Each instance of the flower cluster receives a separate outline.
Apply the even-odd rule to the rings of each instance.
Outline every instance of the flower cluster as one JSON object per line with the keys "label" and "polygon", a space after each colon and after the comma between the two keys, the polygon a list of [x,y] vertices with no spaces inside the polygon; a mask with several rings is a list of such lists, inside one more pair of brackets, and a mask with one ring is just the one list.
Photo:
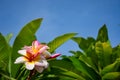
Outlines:
{"label": "flower cluster", "polygon": [[17,58],[14,63],[16,64],[21,63],[25,63],[25,65],[26,69],[31,70],[35,69],[40,73],[46,68],[48,67],[49,63],[48,64],[47,59],[54,58],[58,57],[60,54],[59,53],[57,54],[51,55],[47,50],[50,48],[48,46],[40,43],[36,40],[32,42],[32,46],[27,46],[23,47],[23,49],[18,51],[18,53],[22,55],[22,56]]}

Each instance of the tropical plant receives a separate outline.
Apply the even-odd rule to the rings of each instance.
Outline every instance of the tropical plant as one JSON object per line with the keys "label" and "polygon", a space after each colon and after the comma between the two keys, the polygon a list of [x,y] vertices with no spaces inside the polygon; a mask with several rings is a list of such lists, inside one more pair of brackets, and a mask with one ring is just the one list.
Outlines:
{"label": "tropical plant", "polygon": [[[50,49],[49,49],[49,53],[48,53],[48,51],[47,51],[47,54],[46,53],[43,56],[45,56],[45,57],[49,55],[51,55],[49,53],[53,54],[58,47],[61,46],[64,43],[77,34],[76,33],[66,33],[66,34],[57,37],[48,43],[47,43],[45,45],[47,45],[47,46],[43,46],[44,44],[41,45],[38,43],[38,41],[36,41],[37,39],[36,35],[35,35],[36,32],[39,28],[42,21],[42,18],[36,19],[28,23],[28,24],[25,25],[20,31],[16,38],[15,38],[13,45],[11,47],[10,40],[12,38],[12,34],[9,34],[7,36],[4,36],[0,33],[0,80],[26,80],[27,79],[27,80],[30,80],[31,79],[31,80],[37,80],[40,79],[41,76],[44,74],[45,71],[43,73],[39,73],[34,70],[31,70],[32,68],[30,67],[30,65],[27,66],[27,69],[25,67],[23,64],[19,64],[17,65],[17,64],[15,64],[15,63],[19,63],[21,58],[20,55],[18,53],[22,54],[24,58],[24,57],[28,60],[25,61],[30,60],[29,58],[31,58],[32,56],[30,56],[30,54],[32,54],[32,53],[34,51],[35,53],[38,48],[41,50],[43,49],[44,52],[45,51],[49,48],[46,48],[48,46]],[[51,58],[54,58],[55,57],[60,56],[55,54],[54,56],[51,56]],[[24,47],[24,50],[21,50],[22,47]],[[31,48],[31,46],[28,46],[32,44],[32,48]],[[24,54],[26,50],[26,53],[27,55]],[[47,63],[46,61],[41,61]],[[31,49],[31,50],[28,50],[28,48]],[[30,53],[30,54],[27,54],[27,52]],[[36,56],[38,56],[39,54],[37,53],[37,55]],[[49,59],[50,62],[52,59]],[[49,70],[49,68],[46,71],[48,71]],[[27,46],[27,47],[24,47],[24,46]],[[27,69],[30,69],[30,70],[27,70]],[[34,48],[34,50],[32,48]],[[32,52],[31,50],[33,50]],[[35,56],[34,54],[33,56]],[[35,59],[37,59],[34,57]],[[44,57],[43,59],[45,59]],[[56,61],[57,59],[55,59]],[[19,58],[16,58],[19,57]],[[45,67],[45,66],[42,66]],[[32,43],[32,42],[34,42]],[[42,49],[41,48],[42,47]],[[29,57],[28,56],[29,55]],[[15,61],[15,60],[17,60]],[[14,62],[16,62],[14,63]],[[33,75],[33,74],[35,74]],[[38,46],[38,47],[37,47]],[[35,47],[35,48],[34,47]],[[44,48],[45,48],[45,49]],[[39,51],[38,51],[39,52]],[[41,54],[41,53],[40,53]],[[49,56],[50,57],[50,56]],[[38,59],[38,58],[37,58]],[[53,59],[54,60],[54,59]],[[30,68],[29,67],[30,67]],[[34,68],[34,67],[33,67]],[[39,71],[39,70],[38,70]],[[34,79],[33,78],[34,78]]]}
{"label": "tropical plant", "polygon": [[112,47],[110,43],[110,41],[108,37],[108,33],[106,25],[103,25],[100,29],[98,33],[98,35],[96,39],[92,38],[94,37],[89,37],[86,39],[82,37],[73,37],[72,40],[76,42],[78,45],[80,49],[79,51],[70,51],[70,53],[74,54],[71,56],[62,56],[64,57],[60,60],[50,61],[52,69],[51,74],[56,74],[53,76],[59,77],[60,80],[120,80],[120,45],[115,46],[117,47]]}
{"label": "tropical plant", "polygon": [[[2,36],[4,35],[0,34],[0,80],[120,80],[120,44],[115,47],[111,46],[106,25],[103,25],[98,32],[98,35],[96,39],[92,37],[85,38],[83,37],[75,37],[76,33],[67,33],[59,36],[55,38],[51,41],[47,43],[39,43],[36,35],[35,34],[36,32],[39,28],[43,18],[39,18],[32,21],[27,24],[22,28],[17,36],[14,41],[13,46],[10,42],[11,37],[12,39],[12,34],[8,34],[7,36]],[[71,39],[76,43],[77,43],[80,50],[76,51],[72,50],[69,51],[74,55],[69,56],[63,55],[61,57],[57,59],[55,58],[61,54],[53,54],[55,53],[57,48],[58,48],[68,40]],[[17,63],[22,63],[20,62],[25,63],[25,64],[26,65],[20,64],[14,64]],[[21,58],[19,54],[23,54]],[[34,61],[34,64],[30,64],[33,63]],[[28,63],[27,65],[26,62]]]}

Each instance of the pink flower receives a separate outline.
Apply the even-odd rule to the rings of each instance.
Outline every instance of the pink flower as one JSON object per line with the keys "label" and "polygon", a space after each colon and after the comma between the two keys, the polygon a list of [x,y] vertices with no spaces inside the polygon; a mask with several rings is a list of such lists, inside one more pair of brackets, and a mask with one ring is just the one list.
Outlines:
{"label": "pink flower", "polygon": [[46,59],[55,58],[61,55],[59,54],[55,54],[51,56],[51,55],[47,50],[50,48],[46,45],[41,44],[37,41],[33,41],[32,44],[32,46],[26,46],[21,50],[20,50],[17,52],[23,56],[17,58],[14,63],[16,64],[20,63],[24,63],[26,67],[26,69],[31,70],[35,69],[34,68],[40,73],[46,68],[47,68],[49,64]]}

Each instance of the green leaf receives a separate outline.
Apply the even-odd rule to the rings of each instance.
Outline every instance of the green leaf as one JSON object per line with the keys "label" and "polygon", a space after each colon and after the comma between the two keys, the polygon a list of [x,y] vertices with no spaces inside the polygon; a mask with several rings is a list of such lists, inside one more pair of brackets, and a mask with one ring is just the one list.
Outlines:
{"label": "green leaf", "polygon": [[102,80],[120,80],[120,72],[112,72],[108,73],[102,77]]}
{"label": "green leaf", "polygon": [[79,72],[75,69],[74,68],[74,67],[71,62],[72,61],[66,60],[51,60],[50,62],[49,60],[50,67],[59,67],[69,71],[75,72]]}
{"label": "green leaf", "polygon": [[6,68],[8,68],[9,57],[11,52],[10,51],[10,47],[7,43],[3,35],[0,33],[0,67],[1,67],[6,70]]}
{"label": "green leaf", "polygon": [[105,65],[108,65],[112,63],[112,59],[111,61],[112,55],[111,57],[112,53],[112,48],[109,42],[106,42],[102,43],[103,48],[104,56]]}
{"label": "green leaf", "polygon": [[16,77],[15,76],[15,75],[19,67],[19,65],[14,64],[15,59],[20,55],[16,52],[19,50],[26,45],[27,45],[31,44],[33,40],[36,40],[35,34],[38,29],[39,28],[42,21],[42,18],[40,18],[35,20],[34,20],[30,22],[22,28],[20,32],[16,38],[13,45],[12,60],[13,64],[12,65],[12,76]]}
{"label": "green leaf", "polygon": [[88,46],[86,43],[87,42],[86,39],[85,39],[82,37],[73,37],[72,40],[74,41],[79,45],[80,49],[83,49],[81,50],[86,51]]}
{"label": "green leaf", "polygon": [[108,41],[108,33],[106,25],[104,24],[99,30],[97,38],[97,41],[106,42]]}
{"label": "green leaf", "polygon": [[95,47],[96,54],[98,55],[99,60],[101,68],[102,68],[112,63],[112,58],[111,60],[112,56],[111,57],[112,53],[112,49],[111,45],[107,42],[103,42],[103,43],[99,41],[100,42],[96,42]]}
{"label": "green leaf", "polygon": [[78,58],[84,54],[85,53],[83,53],[80,51],[71,51],[73,50],[69,51],[71,53],[76,57]]}
{"label": "green leaf", "polygon": [[71,71],[67,71],[63,72],[64,71],[60,72],[65,75],[73,77],[80,80],[86,80],[86,79],[79,75]]}
{"label": "green leaf", "polygon": [[67,41],[71,38],[77,34],[75,33],[69,33],[62,35],[55,38],[55,39],[48,43],[49,48],[50,46],[49,52],[53,53],[56,49]]}
{"label": "green leaf", "polygon": [[78,70],[93,80],[101,80],[101,78],[99,74],[92,68],[84,63],[83,61],[79,60],[74,57],[70,57],[70,59],[73,63],[73,64],[77,70]]}
{"label": "green leaf", "polygon": [[[65,76],[71,78],[75,78],[72,80],[76,79],[81,80],[87,80],[85,78],[80,75],[66,69],[59,67],[54,66],[51,70],[55,75],[59,76]],[[63,78],[64,78],[65,77],[63,77]]]}
{"label": "green leaf", "polygon": [[[90,64],[89,65],[94,66],[94,69],[98,70],[96,69],[98,69],[97,66],[98,62],[98,58],[94,50],[94,46],[95,42],[96,42],[94,38],[90,37],[89,37],[86,39],[82,37],[73,37],[72,40],[74,41],[79,45],[80,49],[80,50],[84,51],[83,54],[85,55],[81,56],[80,60],[81,59],[84,60],[82,59],[86,60],[84,62],[88,61],[86,62]],[[90,59],[88,60],[84,59],[83,57],[87,57]],[[76,53],[78,54],[77,51]]]}
{"label": "green leaf", "polygon": [[120,58],[120,44],[118,45],[117,46],[113,48],[112,53],[112,62],[113,62],[118,58]]}
{"label": "green leaf", "polygon": [[8,44],[9,44],[11,37],[12,39],[13,34],[11,33],[6,36],[5,37],[6,40]]}
{"label": "green leaf", "polygon": [[114,72],[119,70],[118,69],[120,66],[120,58],[117,58],[119,59],[115,59],[117,60],[113,63],[109,65],[104,68],[103,69],[101,72],[101,74],[102,76],[110,72]]}
{"label": "green leaf", "polygon": [[[97,71],[97,69],[94,63],[94,61],[96,61],[96,59],[92,56],[93,57],[90,57],[79,51],[71,51],[69,52],[75,55],[72,55],[85,63],[90,66]],[[93,61],[92,59],[94,58],[95,60]],[[92,53],[94,52],[90,52]],[[93,54],[91,54],[91,55],[92,55]]]}
{"label": "green leaf", "polygon": [[4,71],[0,70],[0,75],[3,77],[0,77],[0,80],[17,80],[11,77],[6,74],[5,73]]}
{"label": "green leaf", "polygon": [[[61,76],[59,80],[76,80],[73,78],[65,76]],[[81,79],[79,80],[83,80],[85,79]],[[56,78],[55,80],[57,80]]]}
{"label": "green leaf", "polygon": [[84,51],[85,52],[87,52],[88,49],[91,45],[92,44],[95,42],[95,39],[91,37],[89,37],[86,39],[82,37],[73,37],[72,40],[74,41],[79,45],[80,49]]}
{"label": "green leaf", "polygon": [[84,55],[81,55],[79,58],[79,60],[83,61],[83,62],[91,67],[97,72],[98,70],[96,66],[92,60],[92,57],[88,57]]}
{"label": "green leaf", "polygon": [[[11,50],[9,53],[9,59],[8,70],[10,74],[11,77],[11,63],[12,65],[11,59],[11,55],[12,49],[13,48],[9,47]],[[10,41],[13,35],[14,34],[10,33],[6,36],[5,37],[6,41],[10,47]]]}
{"label": "green leaf", "polygon": [[80,72],[78,72],[69,60],[52,60],[48,63],[50,63],[50,67],[52,67],[52,71],[51,72],[59,76],[64,76],[62,75],[74,78],[81,80],[85,80],[83,76],[80,75]]}

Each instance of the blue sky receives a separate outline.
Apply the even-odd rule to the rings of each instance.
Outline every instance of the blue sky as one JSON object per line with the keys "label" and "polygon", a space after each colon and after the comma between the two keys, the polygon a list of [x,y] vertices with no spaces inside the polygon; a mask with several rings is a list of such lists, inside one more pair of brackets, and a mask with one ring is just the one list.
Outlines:
{"label": "blue sky", "polygon": [[[0,32],[4,35],[9,34],[7,33],[12,33],[14,34],[13,39],[14,41],[14,39],[20,30],[25,24],[34,19],[39,18],[43,18],[43,21],[41,27],[36,34],[39,41],[44,42],[48,42],[52,40],[56,37],[65,33],[74,32],[80,33],[77,35],[87,38],[85,37],[91,36],[95,38],[96,38],[99,28],[104,24],[106,24],[108,29],[109,36],[112,46],[115,46],[120,43],[119,30],[120,32],[120,0],[0,0]],[[70,40],[59,48],[57,51],[63,54],[67,54],[69,55],[68,51],[71,50],[78,50],[78,48],[77,44]]]}

